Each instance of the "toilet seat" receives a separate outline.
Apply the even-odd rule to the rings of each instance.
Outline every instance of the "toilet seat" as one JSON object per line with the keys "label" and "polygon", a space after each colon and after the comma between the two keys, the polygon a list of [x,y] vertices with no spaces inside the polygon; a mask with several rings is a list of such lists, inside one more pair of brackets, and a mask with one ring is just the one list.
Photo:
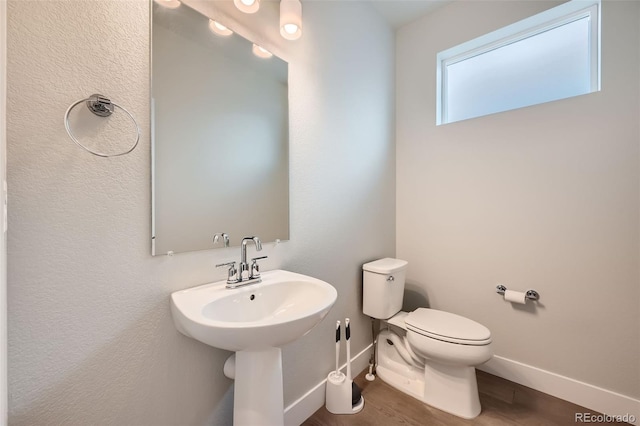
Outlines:
{"label": "toilet seat", "polygon": [[430,338],[450,343],[477,346],[487,345],[491,343],[491,334],[488,328],[472,320],[452,313],[426,308],[419,308],[405,316],[405,323],[408,330]]}

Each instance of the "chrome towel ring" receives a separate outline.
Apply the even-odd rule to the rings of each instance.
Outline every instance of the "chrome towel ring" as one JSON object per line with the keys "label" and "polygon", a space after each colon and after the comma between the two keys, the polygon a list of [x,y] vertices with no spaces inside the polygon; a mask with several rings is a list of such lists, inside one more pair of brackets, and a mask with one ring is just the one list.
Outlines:
{"label": "chrome towel ring", "polygon": [[[75,102],[69,106],[65,113],[64,120],[65,128],[73,142],[90,153],[97,156],[106,158],[119,156],[127,154],[133,151],[136,147],[140,139],[141,131],[137,122],[131,113],[123,107],[113,102],[104,96],[99,94],[94,94],[88,98],[82,99]],[[90,111],[96,115],[103,117],[108,117],[114,112],[115,108],[119,108],[129,116],[135,125],[137,134],[135,141],[131,147],[124,152],[108,154],[95,151],[87,147],[80,142],[72,132],[69,121],[69,114],[74,107],[84,102]]]}

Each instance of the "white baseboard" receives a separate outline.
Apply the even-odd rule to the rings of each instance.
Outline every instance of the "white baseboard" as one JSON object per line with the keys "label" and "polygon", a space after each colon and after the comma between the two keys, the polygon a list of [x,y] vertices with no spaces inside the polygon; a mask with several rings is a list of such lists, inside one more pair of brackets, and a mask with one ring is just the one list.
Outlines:
{"label": "white baseboard", "polygon": [[640,400],[582,382],[554,373],[499,356],[494,356],[489,362],[477,368],[486,372],[536,390],[607,415],[613,416],[629,414],[635,417],[635,422],[631,423],[637,425],[640,418]]}
{"label": "white baseboard", "polygon": [[[325,395],[326,379],[324,379],[301,397],[285,408],[284,421],[285,426],[298,426],[306,420],[325,404]],[[368,367],[370,352],[373,349],[371,344],[364,349],[352,358],[352,372],[355,376]],[[346,371],[346,363],[341,367],[341,371]]]}
{"label": "white baseboard", "polygon": [[[631,424],[639,425],[640,418],[640,400],[633,398],[535,367],[495,355],[490,361],[477,368],[483,371],[587,408],[605,414],[613,416],[629,414],[634,416],[636,421]],[[285,409],[285,426],[298,426],[324,405],[326,378]],[[367,368],[372,345],[370,345],[352,358],[352,371],[357,374]],[[346,363],[340,370],[346,370]]]}

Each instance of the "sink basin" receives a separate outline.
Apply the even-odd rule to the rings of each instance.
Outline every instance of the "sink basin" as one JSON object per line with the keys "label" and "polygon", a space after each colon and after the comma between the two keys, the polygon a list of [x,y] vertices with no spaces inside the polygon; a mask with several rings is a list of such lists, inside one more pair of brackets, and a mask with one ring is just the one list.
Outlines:
{"label": "sink basin", "polygon": [[334,287],[323,281],[300,274],[282,270],[275,270],[262,273],[262,282],[234,289],[227,289],[225,280],[176,292],[171,295],[171,305],[174,322],[178,330],[184,334],[211,346],[232,351],[241,351],[280,347],[297,339],[309,332],[313,327],[323,319],[336,301],[337,293]]}

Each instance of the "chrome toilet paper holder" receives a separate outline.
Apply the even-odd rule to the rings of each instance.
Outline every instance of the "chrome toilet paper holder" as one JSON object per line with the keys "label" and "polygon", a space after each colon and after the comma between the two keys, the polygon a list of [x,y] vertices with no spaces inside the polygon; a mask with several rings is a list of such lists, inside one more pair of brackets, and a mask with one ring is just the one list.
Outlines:
{"label": "chrome toilet paper holder", "polygon": [[[535,300],[535,301],[539,300],[539,294],[537,291],[533,290],[528,290],[525,294],[526,299],[531,300]],[[503,295],[504,295],[507,288],[503,285],[498,285],[496,288],[496,293]]]}

